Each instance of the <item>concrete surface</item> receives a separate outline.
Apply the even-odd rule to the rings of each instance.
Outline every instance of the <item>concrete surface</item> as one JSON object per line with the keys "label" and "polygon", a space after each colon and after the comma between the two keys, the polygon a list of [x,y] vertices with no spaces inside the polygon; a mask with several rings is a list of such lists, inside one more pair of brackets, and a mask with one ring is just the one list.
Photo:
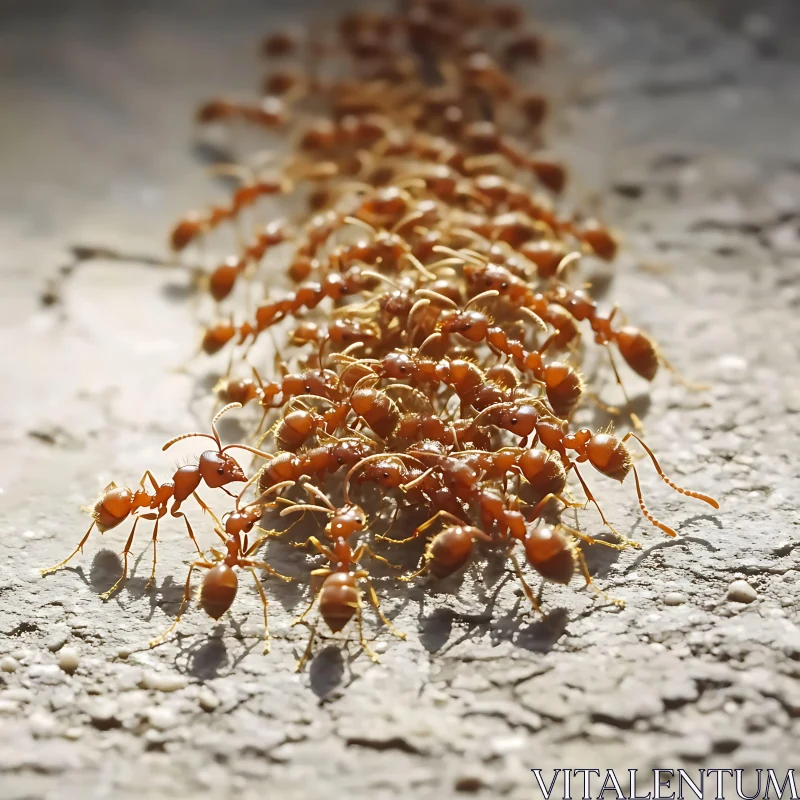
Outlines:
{"label": "concrete surface", "polygon": [[[147,466],[166,478],[177,458],[200,452],[189,442],[177,456],[160,452],[162,442],[179,431],[206,428],[209,410],[193,394],[206,366],[195,362],[189,375],[176,372],[195,348],[198,310],[187,300],[182,272],[100,262],[81,268],[63,287],[61,302],[43,308],[39,295],[73,243],[99,243],[160,255],[168,226],[179,212],[214,196],[192,153],[190,115],[196,101],[216,92],[256,87],[253,35],[278,20],[256,3],[218,4],[54,5],[5,4],[0,27],[0,299],[0,386],[0,798],[310,797],[328,795],[362,797],[539,796],[529,768],[796,767],[800,729],[797,471],[800,422],[800,211],[800,85],[790,4],[692,4],[540,0],[536,12],[551,37],[552,65],[546,85],[564,104],[549,134],[554,149],[580,167],[574,190],[583,200],[600,191],[603,215],[625,232],[626,250],[610,292],[688,377],[712,384],[707,393],[689,393],[664,374],[656,382],[645,421],[650,442],[676,480],[720,498],[720,513],[673,494],[642,463],[649,506],[682,534],[672,543],[640,521],[632,486],[611,487],[597,475],[591,480],[615,524],[645,542],[643,553],[625,552],[615,564],[593,559],[600,584],[629,603],[624,611],[599,606],[580,586],[545,590],[546,619],[532,619],[511,582],[476,569],[460,589],[400,594],[381,582],[386,608],[410,637],[401,643],[369,623],[384,651],[380,665],[369,664],[352,639],[343,649],[329,641],[305,675],[292,671],[306,633],[288,625],[303,595],[270,583],[273,653],[260,655],[258,597],[245,585],[231,619],[216,627],[200,612],[188,613],[180,637],[150,652],[145,646],[175,615],[189,550],[179,525],[164,525],[156,590],[144,589],[149,560],[146,532],[137,544],[135,577],[105,605],[97,595],[113,581],[125,531],[94,536],[71,568],[42,580],[38,569],[66,556],[89,524],[80,510],[110,480],[133,484]],[[729,586],[741,579],[756,592],[752,603],[729,600]]]}

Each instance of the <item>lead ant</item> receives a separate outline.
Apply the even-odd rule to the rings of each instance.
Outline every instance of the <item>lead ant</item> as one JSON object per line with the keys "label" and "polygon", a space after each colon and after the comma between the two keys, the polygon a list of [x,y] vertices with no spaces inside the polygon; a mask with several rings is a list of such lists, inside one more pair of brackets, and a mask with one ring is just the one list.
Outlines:
{"label": "lead ant", "polygon": [[[95,527],[102,533],[117,527],[130,516],[134,516],[134,523],[122,553],[123,559],[122,573],[113,586],[100,597],[105,600],[115,592],[127,576],[128,559],[138,522],[143,519],[155,521],[152,537],[153,551],[152,568],[148,586],[154,582],[157,559],[157,538],[160,519],[169,512],[171,516],[183,518],[189,535],[198,553],[202,553],[188,519],[179,507],[192,495],[202,507],[203,503],[195,491],[203,483],[210,488],[220,488],[231,494],[225,487],[230,483],[247,481],[241,466],[225,451],[240,448],[260,456],[267,455],[244,444],[222,446],[216,425],[221,416],[232,409],[240,407],[239,403],[231,403],[220,410],[213,418],[211,424],[212,433],[189,433],[173,438],[161,448],[166,450],[176,443],[190,437],[206,437],[215,442],[217,449],[202,452],[197,463],[178,467],[171,480],[159,484],[150,470],[145,471],[138,488],[118,487],[113,481],[107,486],[92,507],[92,523],[74,551],[65,559],[57,564],[41,571],[44,577],[67,564],[82,548]],[[147,478],[153,486],[152,494],[144,485]],[[153,513],[136,513],[149,508]],[[171,499],[172,507],[167,509]]]}

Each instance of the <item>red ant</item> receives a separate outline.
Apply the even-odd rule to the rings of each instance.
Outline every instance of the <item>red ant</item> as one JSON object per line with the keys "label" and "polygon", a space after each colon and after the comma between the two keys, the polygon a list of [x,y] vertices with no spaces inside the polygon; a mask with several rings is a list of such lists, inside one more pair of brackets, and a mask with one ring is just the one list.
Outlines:
{"label": "red ant", "polygon": [[[210,423],[213,435],[204,433],[183,434],[167,442],[161,450],[166,450],[177,442],[190,437],[200,436],[212,439],[217,446],[217,450],[209,450],[202,453],[197,464],[178,467],[170,481],[159,484],[149,470],[144,473],[136,490],[110,483],[95,503],[92,510],[93,521],[76,548],[66,559],[52,567],[42,570],[42,576],[54,572],[69,562],[81,550],[95,526],[102,533],[117,527],[133,514],[134,523],[122,554],[123,558],[122,574],[111,588],[100,596],[107,600],[127,576],[128,556],[132,546],[138,521],[142,519],[155,520],[152,537],[153,551],[152,569],[148,585],[152,584],[155,579],[157,534],[160,520],[168,513],[168,505],[171,499],[170,516],[183,518],[189,535],[198,552],[202,554],[188,519],[179,509],[190,495],[203,505],[195,490],[203,483],[210,488],[225,488],[227,484],[247,480],[241,467],[226,451],[235,448],[244,449],[261,456],[266,455],[255,449],[241,444],[222,446],[215,424],[223,414],[234,408],[240,407],[239,403],[231,403],[220,410]],[[146,478],[151,481],[153,488],[152,494],[143,486]],[[141,509],[152,509],[154,513],[136,514]]]}
{"label": "red ant", "polygon": [[264,491],[258,499],[243,508],[239,506],[241,494],[236,499],[235,511],[223,517],[224,523],[220,521],[209,507],[203,504],[204,510],[210,512],[215,521],[215,532],[223,540],[225,552],[211,548],[212,560],[206,560],[201,552],[201,559],[190,563],[182,601],[174,621],[164,633],[149,642],[151,648],[161,643],[178,626],[190,598],[191,577],[195,568],[208,570],[202,582],[199,597],[201,607],[213,620],[219,620],[231,607],[238,592],[238,579],[234,567],[249,569],[253,577],[263,606],[264,622],[264,652],[269,653],[268,599],[255,569],[263,569],[281,580],[288,582],[294,580],[279,573],[263,560],[258,560],[251,557],[270,536],[270,532],[256,539],[250,545],[248,535],[261,519],[265,506],[263,500],[267,495],[294,484],[291,480],[275,485]]}
{"label": "red ant", "polygon": [[[664,482],[679,493],[703,501],[716,509],[720,506],[715,499],[704,494],[679,487],[665,475],[651,449],[632,431],[619,439],[609,433],[592,433],[588,428],[583,428],[574,433],[566,433],[563,421],[541,415],[536,424],[536,434],[545,447],[558,453],[569,469],[574,471],[582,486],[589,502],[593,502],[600,514],[603,521],[613,532],[622,538],[607,521],[577,468],[577,464],[587,461],[600,472],[622,483],[629,472],[633,470],[639,504],[643,514],[649,522],[670,536],[678,536],[673,529],[657,520],[644,505],[637,470],[624,443],[632,438],[637,440],[649,456],[658,474]],[[577,458],[569,459],[567,449],[577,453]]]}
{"label": "red ant", "polygon": [[272,129],[284,127],[289,121],[289,117],[285,102],[279,97],[269,96],[264,98],[258,103],[242,102],[224,98],[213,99],[203,104],[197,111],[196,118],[198,123],[203,124],[239,119],[266,129]]}
{"label": "red ant", "polygon": [[362,436],[353,436],[340,439],[330,436],[331,441],[300,453],[286,452],[274,454],[261,470],[259,477],[259,486],[262,491],[276,484],[289,480],[297,482],[303,477],[312,476],[320,481],[345,466],[349,468],[374,452],[377,446],[375,442]]}
{"label": "red ant", "polygon": [[[584,538],[581,533],[563,525],[555,527],[528,527],[519,512],[511,511],[506,515],[513,520],[509,537],[493,538],[479,528],[464,523],[448,512],[439,512],[416,530],[415,534],[420,533],[441,516],[452,523],[430,540],[425,549],[422,566],[411,575],[400,577],[401,581],[409,581],[428,571],[437,579],[444,579],[462,569],[472,554],[475,541],[483,541],[494,548],[503,547],[524,592],[536,612],[541,612],[540,605],[524,577],[512,547],[518,542],[522,544],[527,562],[547,581],[568,586],[575,573],[576,565],[580,565],[586,585],[617,606],[625,606],[624,601],[610,596],[595,585],[588,570],[584,556],[578,544],[564,532]],[[533,515],[537,517],[539,508],[550,499],[549,495],[534,510]],[[600,540],[592,540],[598,543],[614,547]]]}
{"label": "red ant", "polygon": [[[468,308],[474,303],[500,295],[496,290],[490,290],[474,297],[462,308],[442,295],[426,290],[420,290],[417,294],[423,296],[424,300],[436,302],[454,310],[445,315],[438,325],[439,334],[458,333],[474,343],[485,341],[491,350],[502,354],[513,360],[518,369],[531,372],[536,380],[544,385],[549,402],[557,415],[563,418],[568,418],[580,402],[583,391],[583,384],[580,374],[572,367],[562,362],[544,363],[542,356],[545,346],[538,350],[527,351],[521,341],[509,338],[503,328],[492,324],[491,319],[485,313]],[[544,323],[531,311],[532,317],[546,331]]]}
{"label": "red ant", "polygon": [[[378,655],[369,647],[363,632],[361,593],[358,586],[360,580],[364,580],[367,586],[369,599],[379,617],[393,635],[405,640],[406,634],[397,630],[383,613],[367,570],[359,567],[359,562],[365,553],[384,563],[390,563],[373,552],[363,540],[353,549],[349,540],[355,534],[361,533],[366,528],[366,516],[360,507],[350,502],[349,491],[349,477],[358,466],[356,463],[344,481],[344,505],[338,509],[324,493],[311,484],[302,484],[307,492],[324,504],[298,504],[281,511],[281,516],[298,512],[313,511],[325,514],[329,517],[324,533],[333,546],[324,545],[312,535],[307,542],[328,559],[332,567],[312,570],[311,576],[324,579],[307,608],[291,625],[301,624],[318,600],[320,615],[333,633],[339,633],[356,614],[361,647],[373,661],[378,661]],[[317,622],[311,626],[311,633],[307,647],[297,666],[298,671],[302,670],[310,655],[316,634]]]}

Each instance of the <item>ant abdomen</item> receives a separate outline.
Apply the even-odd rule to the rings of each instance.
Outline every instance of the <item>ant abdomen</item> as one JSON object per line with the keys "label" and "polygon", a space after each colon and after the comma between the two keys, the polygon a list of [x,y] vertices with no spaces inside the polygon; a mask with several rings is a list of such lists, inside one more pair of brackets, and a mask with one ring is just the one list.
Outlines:
{"label": "ant abdomen", "polygon": [[208,328],[204,334],[201,345],[202,351],[208,355],[213,355],[218,352],[224,347],[236,336],[237,330],[235,326],[229,322],[220,322]]}
{"label": "ant abdomen", "polygon": [[558,457],[553,457],[551,453],[534,449],[527,449],[521,453],[516,463],[525,478],[539,496],[544,497],[549,494],[558,495],[564,491],[567,481],[567,476],[563,465]]}
{"label": "ant abdomen", "polygon": [[598,433],[590,438],[586,446],[586,453],[591,464],[600,472],[618,481],[622,482],[630,471],[632,464],[629,451],[614,435]]}
{"label": "ant abdomen", "polygon": [[108,490],[98,499],[93,509],[93,518],[98,529],[102,532],[112,529],[122,523],[129,515],[133,509],[134,501],[134,494],[126,487],[115,487]]}
{"label": "ant abdomen", "polygon": [[474,537],[472,529],[466,526],[454,526],[445,529],[434,537],[428,547],[428,568],[435,578],[440,579],[446,578],[458,571],[466,564],[472,552]]}
{"label": "ant abdomen", "polygon": [[560,530],[547,527],[537,527],[529,530],[522,540],[528,562],[546,580],[564,585],[570,583],[575,571],[575,559],[569,542],[564,534]]}
{"label": "ant abdomen", "polygon": [[658,357],[655,347],[651,339],[634,327],[624,327],[617,332],[615,338],[621,355],[628,365],[639,375],[650,382],[657,373],[659,364]]}
{"label": "ant abdomen", "polygon": [[353,617],[359,604],[359,593],[354,574],[347,572],[334,572],[326,577],[319,594],[319,611],[322,618],[334,634],[341,631]]}
{"label": "ant abdomen", "polygon": [[229,610],[235,599],[238,588],[238,578],[233,568],[222,562],[209,569],[202,583],[200,594],[200,605],[207,614],[215,620],[219,620],[225,612]]}
{"label": "ant abdomen", "polygon": [[545,367],[544,377],[548,399],[556,415],[564,419],[569,417],[580,401],[583,393],[583,384],[579,373],[572,367],[561,362],[553,362]]}
{"label": "ant abdomen", "polygon": [[293,451],[300,447],[317,428],[317,421],[311,412],[300,410],[288,412],[276,429],[275,436],[276,442],[282,450]]}

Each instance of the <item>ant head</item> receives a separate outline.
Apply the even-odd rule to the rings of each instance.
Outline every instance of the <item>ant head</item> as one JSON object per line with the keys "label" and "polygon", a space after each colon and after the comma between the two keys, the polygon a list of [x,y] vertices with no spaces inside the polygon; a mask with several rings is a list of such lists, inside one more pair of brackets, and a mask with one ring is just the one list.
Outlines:
{"label": "ant head", "polygon": [[539,417],[538,412],[534,406],[530,405],[522,405],[514,407],[506,408],[502,409],[500,416],[499,425],[506,430],[515,435],[520,436],[528,436],[535,430]]}
{"label": "ant head", "polygon": [[449,318],[442,324],[440,330],[445,333],[457,333],[463,336],[470,341],[477,342],[482,341],[485,337],[489,327],[489,319],[485,313],[474,310],[468,310],[457,314]]}
{"label": "ant head", "polygon": [[359,506],[353,505],[347,505],[337,509],[332,513],[326,529],[326,533],[330,539],[335,540],[340,538],[345,539],[349,538],[352,534],[363,530],[366,525],[366,517],[363,511]]}
{"label": "ant head", "polygon": [[396,488],[402,484],[405,480],[407,472],[405,467],[401,462],[391,459],[373,461],[366,464],[358,476],[358,483],[370,482],[375,483],[385,488]]}
{"label": "ant head", "polygon": [[605,433],[599,433],[591,436],[586,445],[586,452],[589,460],[596,469],[604,474],[621,482],[625,479],[632,466],[630,454],[624,444],[615,436]]}
{"label": "ant head", "polygon": [[225,532],[229,537],[237,537],[243,533],[248,533],[253,527],[257,520],[254,516],[253,511],[249,511],[245,509],[232,512],[224,516]]}
{"label": "ant head", "polygon": [[233,482],[246,481],[246,477],[240,465],[230,455],[209,449],[200,455],[199,468],[203,481],[211,488],[218,488]]}
{"label": "ant head", "polygon": [[409,354],[397,351],[387,354],[382,364],[380,373],[381,377],[392,379],[399,379],[410,378],[416,375],[417,369],[414,360]]}

